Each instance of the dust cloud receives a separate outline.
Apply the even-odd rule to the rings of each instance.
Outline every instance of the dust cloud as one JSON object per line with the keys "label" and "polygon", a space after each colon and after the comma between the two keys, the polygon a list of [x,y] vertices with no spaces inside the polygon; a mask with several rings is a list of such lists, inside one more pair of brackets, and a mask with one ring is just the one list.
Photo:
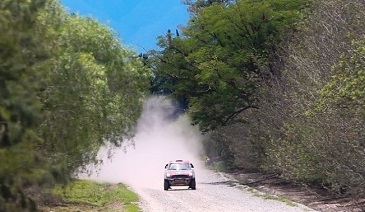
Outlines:
{"label": "dust cloud", "polygon": [[136,135],[132,141],[125,141],[122,148],[114,149],[112,158],[108,159],[108,148],[100,149],[99,156],[104,162],[98,171],[98,174],[91,175],[89,178],[97,181],[114,183],[122,182],[133,187],[146,187],[157,186],[161,187],[163,181],[164,167],[167,162],[178,159],[185,159],[189,160],[195,165],[196,169],[204,166],[201,162],[201,156],[203,151],[202,144],[202,136],[198,129],[190,125],[190,119],[185,115],[177,116],[175,107],[169,99],[162,97],[152,97],[145,102],[143,111],[138,123]]}

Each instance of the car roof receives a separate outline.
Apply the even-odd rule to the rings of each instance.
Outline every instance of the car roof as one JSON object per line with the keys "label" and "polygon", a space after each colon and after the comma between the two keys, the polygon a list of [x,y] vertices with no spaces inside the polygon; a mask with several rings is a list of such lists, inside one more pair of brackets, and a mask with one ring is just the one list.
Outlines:
{"label": "car roof", "polygon": [[190,163],[189,160],[185,160],[179,159],[178,160],[172,161],[169,162],[171,163]]}

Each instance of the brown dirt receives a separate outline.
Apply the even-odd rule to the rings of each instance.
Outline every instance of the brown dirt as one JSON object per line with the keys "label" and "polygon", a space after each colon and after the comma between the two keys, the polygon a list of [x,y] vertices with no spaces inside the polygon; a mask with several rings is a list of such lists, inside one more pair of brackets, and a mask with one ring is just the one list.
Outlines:
{"label": "brown dirt", "polygon": [[280,196],[295,202],[300,203],[318,211],[329,212],[356,212],[365,211],[365,199],[360,199],[350,196],[346,196],[342,194],[335,194],[329,190],[322,187],[315,186],[311,186],[300,184],[286,180],[277,175],[248,172],[242,171],[238,171],[227,174],[232,177],[240,184],[249,186],[267,194]]}

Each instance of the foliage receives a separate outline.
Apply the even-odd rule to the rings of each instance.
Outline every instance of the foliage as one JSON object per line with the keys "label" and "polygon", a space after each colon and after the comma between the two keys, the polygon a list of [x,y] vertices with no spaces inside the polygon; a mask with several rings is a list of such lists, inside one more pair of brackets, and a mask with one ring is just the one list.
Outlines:
{"label": "foliage", "polygon": [[140,112],[148,81],[148,71],[134,53],[123,47],[117,36],[112,30],[90,18],[86,18],[68,14],[57,1],[30,0],[32,1],[18,0],[13,1],[5,0],[0,2],[0,56],[1,60],[0,69],[0,158],[0,211],[16,211],[35,210],[36,206],[33,201],[24,194],[23,189],[32,185],[51,185],[55,181],[66,180],[79,168],[91,162],[95,162],[95,156],[100,146],[109,141],[118,146],[124,138],[132,136],[134,127]]}
{"label": "foliage", "polygon": [[[331,154],[336,158],[329,164],[333,169],[333,171],[328,171],[328,177],[335,188],[341,188],[346,187],[349,192],[359,195],[365,195],[365,190],[364,169],[360,164],[364,163],[364,154],[365,138],[363,133],[364,129],[364,123],[365,111],[364,105],[365,97],[364,93],[365,67],[365,42],[364,38],[361,38],[352,40],[350,49],[341,55],[337,64],[333,66],[334,73],[329,80],[324,86],[321,91],[321,96],[315,109],[311,111],[312,116],[319,117],[326,120],[337,120],[337,122],[324,124],[328,128],[332,142],[336,143],[336,147],[331,149]],[[326,151],[324,154],[328,154]]]}
{"label": "foliage", "polygon": [[35,128],[40,119],[41,111],[41,104],[35,95],[39,85],[33,82],[39,78],[41,73],[37,72],[36,65],[44,60],[47,55],[44,52],[44,47],[41,42],[41,37],[34,28],[38,11],[44,6],[45,1],[5,0],[0,2],[0,28],[1,32],[0,39],[0,56],[1,60],[0,69],[0,173],[0,211],[17,211],[21,208],[27,208],[30,210],[35,210],[35,206],[33,202],[25,196],[21,188],[25,185],[35,183],[43,178],[44,168],[43,162],[39,161],[35,146],[42,141]]}
{"label": "foliage", "polygon": [[[338,65],[334,66],[335,73],[332,77],[330,81],[325,85],[321,92],[325,102],[326,100],[332,105],[336,107],[348,108],[355,109],[364,110],[365,102],[365,39],[362,39],[358,41],[353,40],[352,46],[353,44],[353,49],[343,55],[340,59]],[[326,106],[325,109],[331,106]],[[321,104],[326,104],[324,102]]]}
{"label": "foliage", "polygon": [[[65,164],[70,171],[92,162],[100,146],[107,140],[117,145],[126,137],[130,137],[135,123],[139,115],[141,106],[143,93],[141,91],[146,88],[146,71],[133,53],[121,46],[113,31],[90,18],[83,18],[75,15],[59,17],[60,24],[55,32],[53,40],[57,41],[52,48],[58,50],[46,66],[50,65],[54,67],[46,76],[48,83],[44,86],[40,97],[44,104],[44,118],[40,128],[46,143],[40,148],[47,153],[47,157],[52,158],[55,164]],[[43,23],[48,23],[50,12],[43,17]]]}
{"label": "foliage", "polygon": [[246,110],[259,107],[257,93],[261,84],[265,82],[267,75],[274,74],[270,68],[270,57],[276,53],[276,46],[289,33],[295,22],[300,16],[300,9],[308,1],[259,1],[243,0],[228,5],[216,3],[206,7],[201,8],[198,14],[190,19],[188,26],[183,29],[183,36],[172,37],[171,31],[164,37],[160,37],[159,45],[164,49],[160,52],[152,51],[151,65],[156,76],[151,85],[161,85],[159,90],[167,89],[171,91],[173,96],[187,101],[189,105],[189,110],[194,124],[198,124],[203,131],[209,131],[223,125],[228,125],[242,120],[238,118],[241,113]]}
{"label": "foliage", "polygon": [[273,63],[271,74],[267,83],[260,84],[257,95],[260,108],[256,110],[248,110],[241,114],[248,121],[244,124],[239,123],[214,130],[220,137],[216,140],[211,140],[210,147],[220,142],[227,144],[223,149],[229,149],[232,155],[227,160],[237,168],[275,172],[288,179],[308,184],[314,184],[331,190],[337,195],[350,195],[361,198],[365,197],[364,144],[364,114],[364,30],[365,6],[361,0],[350,1],[332,0],[313,1],[300,22],[296,23],[296,29],[291,40],[282,39],[275,57],[269,57],[268,61]]}
{"label": "foliage", "polygon": [[233,0],[182,0],[182,2],[186,5],[188,5],[188,11],[193,15],[195,15],[199,13],[200,9],[210,6],[215,3],[220,4],[225,4],[227,5],[233,2]]}
{"label": "foliage", "polygon": [[138,195],[129,190],[125,185],[121,184],[114,185],[110,184],[98,183],[90,181],[82,180],[74,180],[66,186],[57,186],[53,189],[53,193],[58,196],[62,197],[63,200],[74,204],[88,204],[93,205],[99,207],[103,207],[111,203],[119,202],[123,203],[123,207],[124,207],[129,211],[137,211],[138,207],[135,202],[138,202]]}
{"label": "foliage", "polygon": [[[266,122],[272,126],[268,133],[272,135],[267,145],[264,146],[267,157],[264,167],[272,171],[278,171],[287,178],[309,183],[315,183],[331,189],[338,194],[351,194],[363,196],[365,191],[364,170],[360,164],[364,163],[363,143],[364,139],[363,108],[360,104],[362,100],[361,92],[362,88],[361,75],[363,68],[362,56],[364,25],[360,20],[365,16],[363,3],[359,1],[346,2],[337,0],[329,1],[315,1],[309,15],[300,25],[300,30],[289,46],[283,74],[276,85],[267,93],[277,98],[270,100],[274,105],[275,116],[269,115],[264,116]],[[267,117],[271,117],[276,122],[271,122]]]}

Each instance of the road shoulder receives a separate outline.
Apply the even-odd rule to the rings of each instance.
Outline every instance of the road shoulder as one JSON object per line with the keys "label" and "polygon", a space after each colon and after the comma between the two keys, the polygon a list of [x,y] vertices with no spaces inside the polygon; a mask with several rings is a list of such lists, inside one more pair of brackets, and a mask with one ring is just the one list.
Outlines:
{"label": "road shoulder", "polygon": [[354,197],[335,194],[328,190],[319,187],[300,184],[286,180],[275,174],[267,174],[242,171],[234,171],[236,172],[224,173],[224,175],[231,179],[233,183],[235,183],[240,186],[247,186],[265,194],[280,197],[284,200],[285,199],[302,204],[316,211],[329,211],[333,212],[346,211],[358,212],[365,210],[365,199],[357,199]]}

